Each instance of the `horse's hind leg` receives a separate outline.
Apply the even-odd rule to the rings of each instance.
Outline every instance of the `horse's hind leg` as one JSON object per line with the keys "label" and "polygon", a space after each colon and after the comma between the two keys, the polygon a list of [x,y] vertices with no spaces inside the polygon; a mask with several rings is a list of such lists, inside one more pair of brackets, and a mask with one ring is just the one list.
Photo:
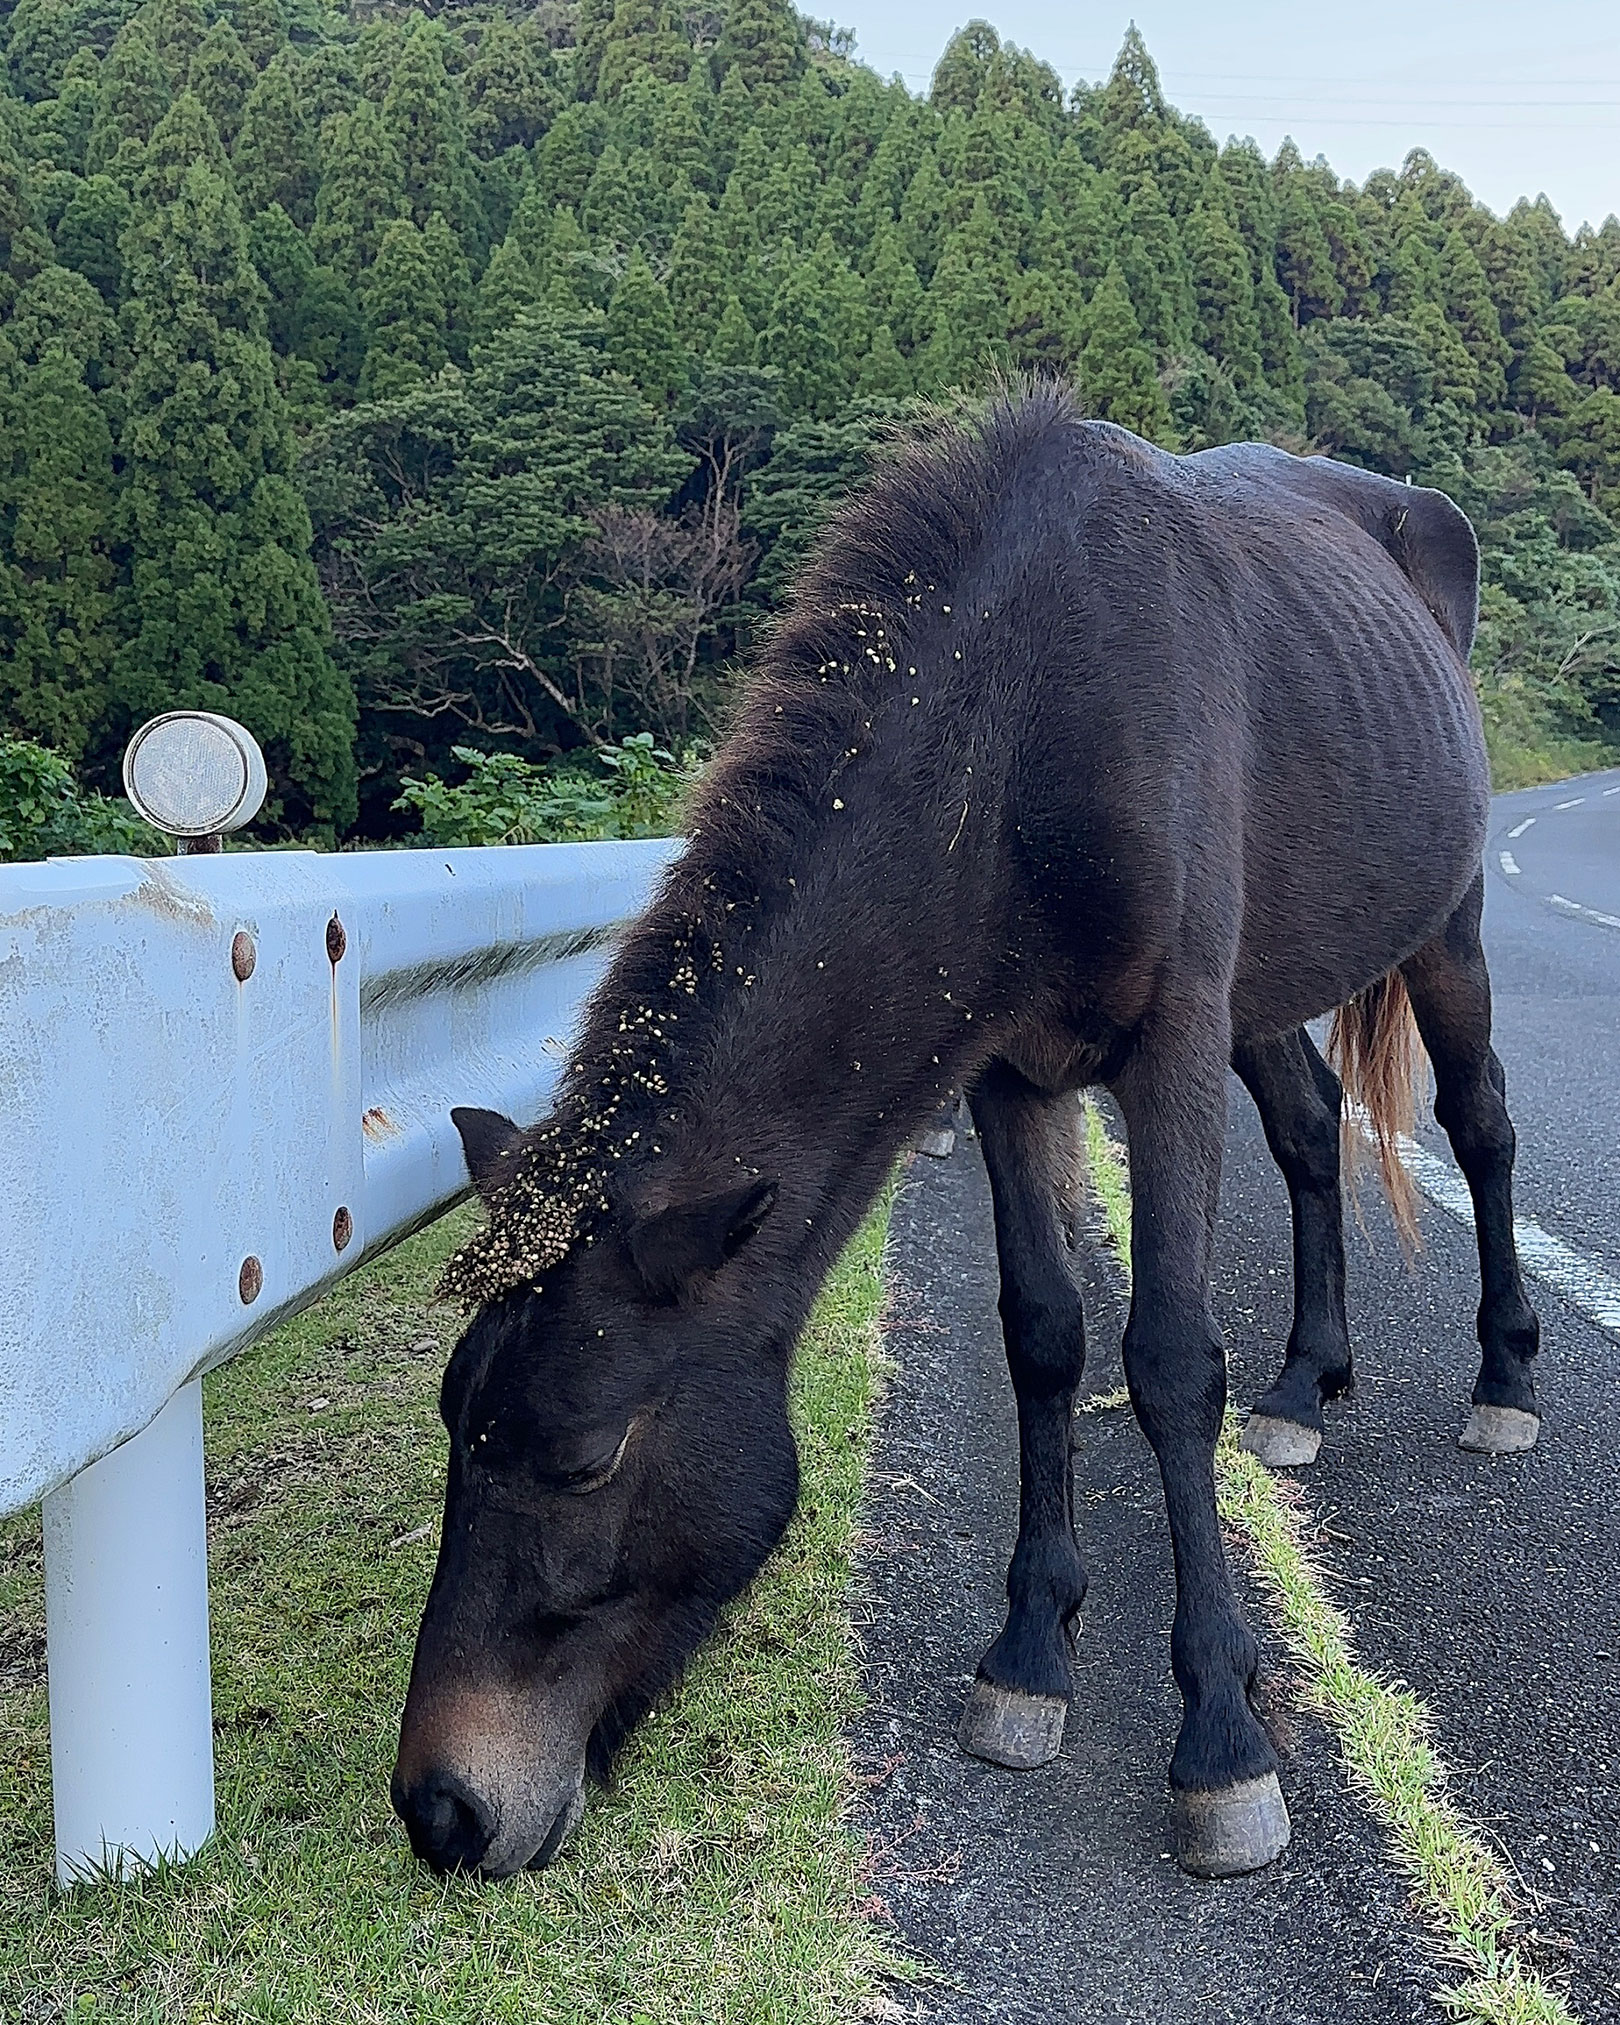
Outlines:
{"label": "horse's hind leg", "polygon": [[1523,1452],[1534,1445],[1540,1427],[1533,1364],[1539,1348],[1539,1322],[1525,1294],[1514,1237],[1511,1186],[1516,1137],[1505,1105],[1505,1072],[1491,1045],[1491,994],[1479,931],[1484,886],[1481,874],[1442,932],[1400,966],[1411,1004],[1436,1076],[1435,1116],[1448,1135],[1473,1199],[1482,1284],[1477,1326],[1483,1361],[1472,1394],[1474,1408],[1461,1439],[1463,1447],[1499,1454]]}
{"label": "horse's hind leg", "polygon": [[1257,1106],[1270,1150],[1286,1182],[1292,1211],[1294,1316],[1281,1373],[1254,1406],[1242,1438],[1242,1447],[1272,1466],[1314,1463],[1323,1434],[1322,1403],[1349,1390],[1354,1371],[1346,1321],[1339,1136],[1342,1090],[1303,1027],[1274,1040],[1234,1048],[1232,1062]]}
{"label": "horse's hind leg", "polygon": [[1073,1405],[1085,1358],[1081,1300],[1068,1262],[1082,1165],[1079,1107],[1074,1096],[1045,1096],[1003,1063],[991,1063],[973,1094],[972,1106],[991,1182],[1001,1283],[1000,1306],[1007,1358],[1017,1403],[1021,1453],[1020,1525],[1007,1579],[1009,1607],[1005,1627],[981,1661],[959,1731],[964,1750],[993,1762],[1022,1769],[1049,1761],[1060,1749],[1072,1678],[1071,1633],[1086,1591],[1086,1577],[1075,1540],[1070,1446]]}
{"label": "horse's hind leg", "polygon": [[1225,1411],[1226,1381],[1223,1344],[1209,1307],[1208,1272],[1222,1149],[1228,1041],[1225,1005],[1200,997],[1162,1007],[1113,1089],[1127,1125],[1133,1198],[1132,1239],[1133,1298],[1122,1350],[1133,1406],[1160,1465],[1178,1583],[1170,1654],[1185,1713],[1170,1767],[1172,1829],[1179,1861],[1196,1875],[1221,1876],[1252,1870],[1276,1857],[1290,1836],[1273,1747],[1248,1702],[1258,1665],[1258,1643],[1242,1615],[1226,1565],[1214,1489],[1214,1451]]}

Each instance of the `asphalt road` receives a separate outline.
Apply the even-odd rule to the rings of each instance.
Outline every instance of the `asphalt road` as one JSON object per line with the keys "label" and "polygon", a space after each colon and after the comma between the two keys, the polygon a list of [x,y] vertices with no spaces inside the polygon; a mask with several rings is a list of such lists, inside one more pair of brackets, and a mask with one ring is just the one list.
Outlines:
{"label": "asphalt road", "polygon": [[[1252,1878],[1211,1886],[1183,1878],[1165,1854],[1163,1781],[1178,1714],[1167,1662],[1172,1583],[1156,1470],[1128,1412],[1082,1414],[1075,1484],[1091,1581],[1064,1755],[1028,1775],[997,1771],[958,1753],[954,1724],[980,1651],[999,1627],[1016,1509],[1016,1440],[999,1336],[987,1186],[973,1141],[949,1161],[916,1160],[895,1212],[889,1349],[897,1365],[874,1466],[861,1590],[870,1706],[857,1735],[874,1895],[937,1980],[900,2000],[919,2017],[942,2021],[1378,2021],[1430,2017],[1446,1971],[1410,1914],[1408,1890],[1283,1664],[1266,1678],[1296,1837],[1280,1863]],[[1366,1663],[1409,1682],[1426,1701],[1459,1804],[1502,1847],[1523,1883],[1537,1964],[1559,1977],[1580,2020],[1620,2021],[1620,1513],[1615,1500],[1620,1346],[1543,1286],[1531,1286],[1544,1323],[1542,1443],[1531,1456],[1494,1462],[1456,1449],[1478,1355],[1471,1330],[1478,1278],[1471,1233],[1437,1207],[1424,1207],[1425,1253],[1409,1271],[1376,1197],[1350,1242],[1350,1313],[1361,1379],[1355,1397],[1333,1409],[1319,1464],[1301,1475],[1316,1522],[1314,1545]],[[1620,1120],[1610,1072],[1620,1020],[1620,924],[1620,862],[1620,772],[1497,800],[1489,843],[1486,936],[1520,1152],[1518,1210],[1611,1271],[1620,1269]],[[1290,1297],[1287,1203],[1247,1098],[1234,1080],[1214,1289],[1240,1405],[1264,1388],[1287,1333]],[[1090,1390],[1117,1387],[1122,1294],[1101,1245],[1086,1248]],[[1248,1605],[1275,1659],[1257,1590]]]}

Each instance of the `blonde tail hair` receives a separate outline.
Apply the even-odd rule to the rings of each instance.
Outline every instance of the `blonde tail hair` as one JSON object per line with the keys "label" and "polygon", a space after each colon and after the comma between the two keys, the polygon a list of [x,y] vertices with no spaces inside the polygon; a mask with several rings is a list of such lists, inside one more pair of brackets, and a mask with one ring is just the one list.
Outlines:
{"label": "blonde tail hair", "polygon": [[1349,1100],[1341,1125],[1341,1154],[1346,1180],[1353,1183],[1360,1150],[1360,1125],[1364,1119],[1376,1146],[1381,1177],[1403,1247],[1411,1254],[1421,1247],[1414,1186],[1399,1156],[1398,1140],[1413,1131],[1417,1081],[1425,1060],[1406,987],[1399,971],[1392,971],[1359,992],[1334,1012],[1327,1053]]}

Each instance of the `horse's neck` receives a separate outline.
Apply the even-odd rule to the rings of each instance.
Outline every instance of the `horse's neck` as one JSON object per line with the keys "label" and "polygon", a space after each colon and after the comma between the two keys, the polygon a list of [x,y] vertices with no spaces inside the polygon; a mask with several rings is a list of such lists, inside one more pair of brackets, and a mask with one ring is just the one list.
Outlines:
{"label": "horse's neck", "polygon": [[[670,1108],[678,1118],[666,1183],[671,1195],[715,1185],[755,1171],[780,1182],[783,1211],[812,1227],[832,1216],[841,1230],[852,1221],[910,1133],[963,1078],[966,1063],[982,1054],[993,1009],[981,999],[965,922],[949,882],[912,878],[881,837],[864,853],[822,834],[783,868],[760,868],[760,899],[733,904],[704,958],[713,976],[709,989],[688,993]],[[673,952],[682,932],[674,910],[665,929]]]}

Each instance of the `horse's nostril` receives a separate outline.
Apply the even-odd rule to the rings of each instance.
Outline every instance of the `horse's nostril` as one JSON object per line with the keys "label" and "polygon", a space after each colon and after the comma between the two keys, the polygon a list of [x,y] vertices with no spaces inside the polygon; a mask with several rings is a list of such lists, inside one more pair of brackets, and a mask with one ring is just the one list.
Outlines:
{"label": "horse's nostril", "polygon": [[395,1791],[394,1803],[405,1824],[413,1851],[419,1858],[440,1872],[474,1869],[489,1846],[495,1828],[492,1813],[484,1801],[451,1772],[433,1772],[409,1789]]}

